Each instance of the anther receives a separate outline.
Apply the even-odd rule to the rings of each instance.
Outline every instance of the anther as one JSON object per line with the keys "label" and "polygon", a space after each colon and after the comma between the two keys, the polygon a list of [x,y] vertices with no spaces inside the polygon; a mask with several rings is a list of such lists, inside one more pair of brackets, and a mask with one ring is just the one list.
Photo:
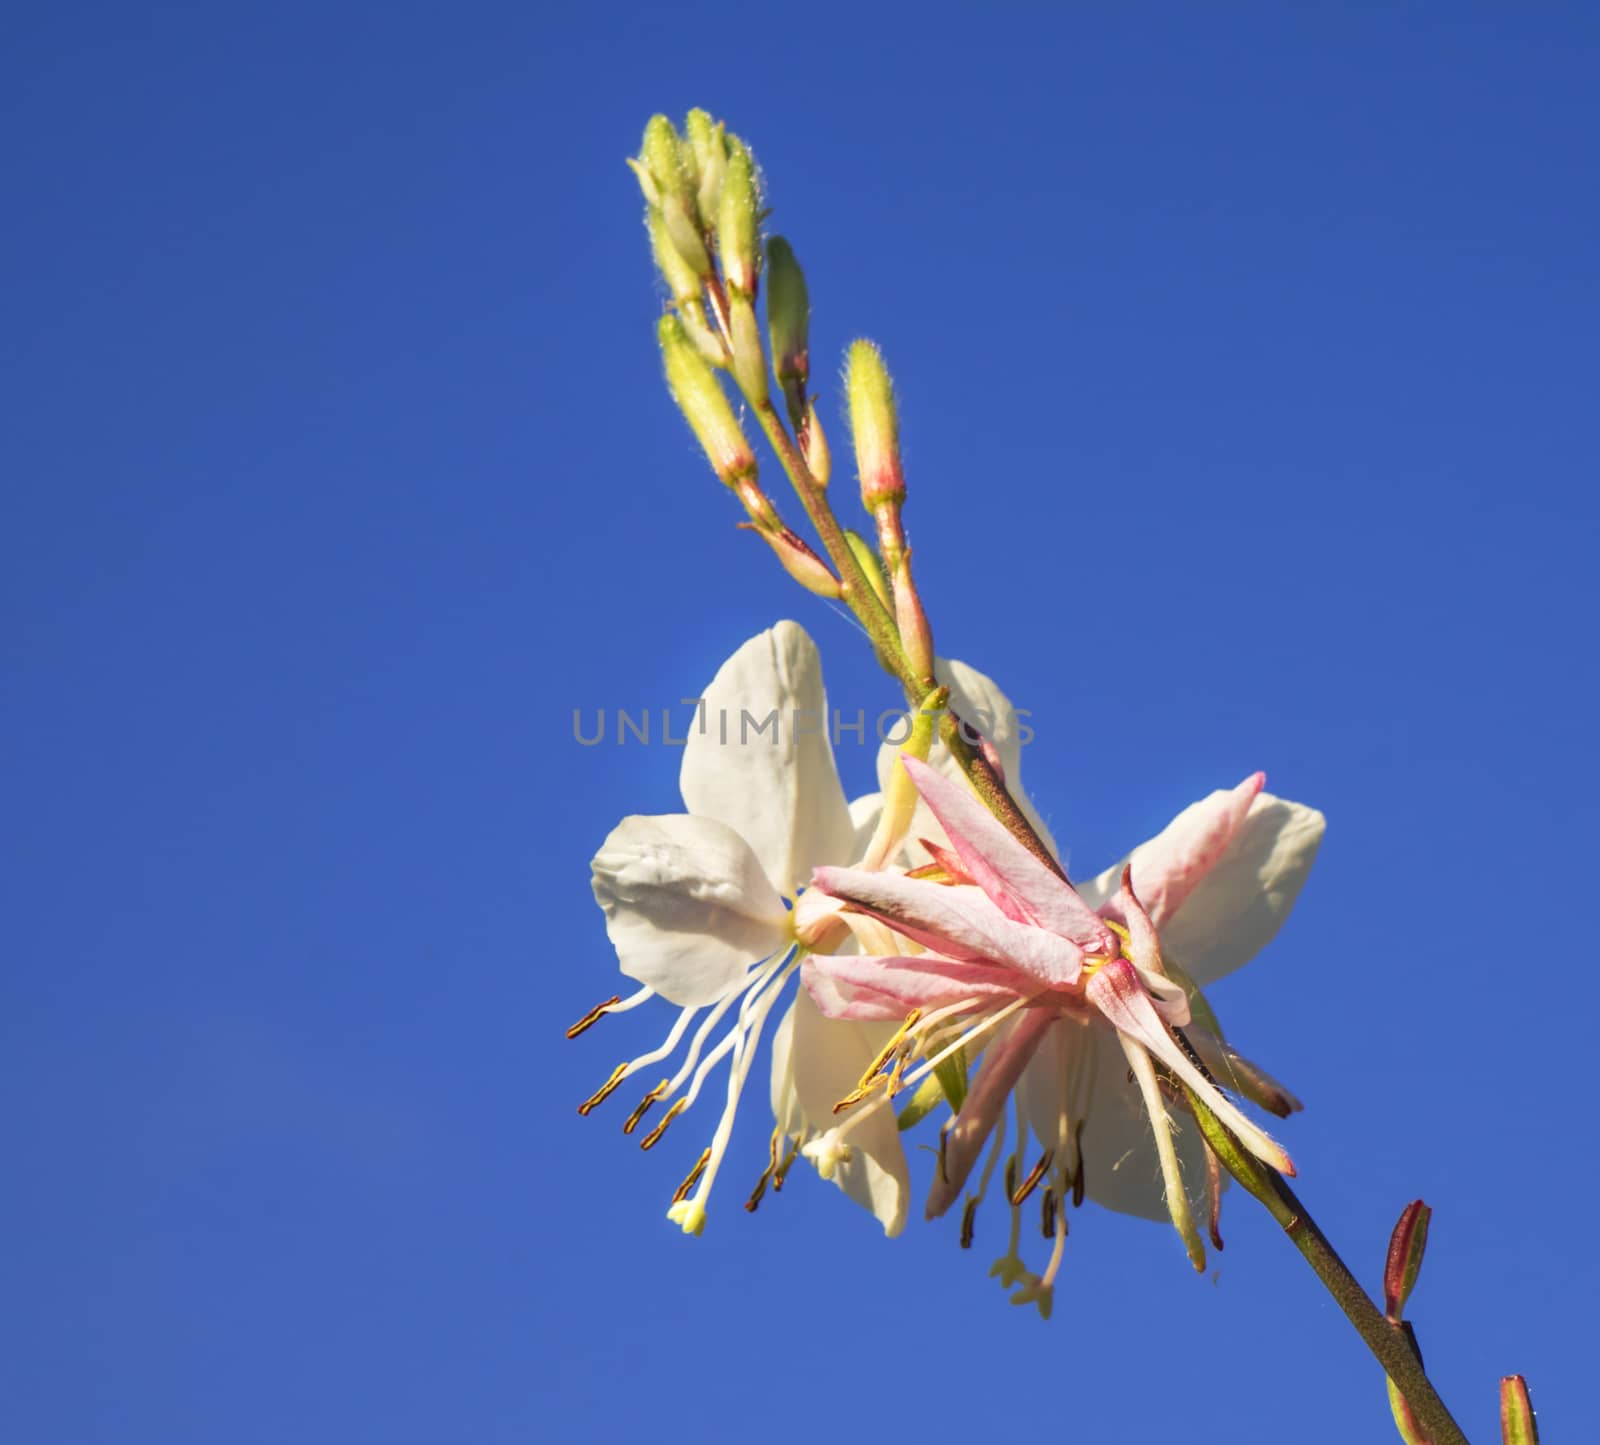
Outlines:
{"label": "anther", "polygon": [[880,1086],[887,1082],[887,1076],[880,1074],[875,1074],[866,1079],[847,1095],[832,1106],[832,1113],[838,1114],[847,1110],[871,1095]]}
{"label": "anther", "polygon": [[1010,1204],[1020,1206],[1032,1193],[1049,1169],[1053,1156],[1053,1150],[1047,1150],[1017,1189],[1010,1194]]}
{"label": "anther", "polygon": [[800,1140],[798,1136],[791,1141],[789,1148],[782,1161],[774,1172],[773,1177],[773,1192],[781,1192],[789,1171],[800,1151]]}
{"label": "anther", "polygon": [[687,1107],[687,1100],[680,1098],[671,1105],[667,1113],[649,1134],[640,1141],[641,1150],[649,1150],[658,1142],[673,1119]]}
{"label": "anther", "polygon": [[773,1166],[769,1165],[759,1178],[757,1184],[744,1205],[747,1212],[754,1213],[765,1193],[774,1172]]}
{"label": "anther", "polygon": [[697,1162],[675,1192],[671,1203],[675,1204],[683,1200],[701,1177],[711,1156],[711,1151],[708,1146],[702,1152]]}
{"label": "anther", "polygon": [[948,1132],[942,1128],[939,1135],[938,1154],[938,1164],[941,1183],[948,1185],[948,1178],[946,1166],[946,1156]]}
{"label": "anther", "polygon": [[664,1078],[658,1085],[648,1091],[623,1125],[624,1134],[630,1135],[650,1108],[664,1093],[670,1081]]}
{"label": "anther", "polygon": [[966,1201],[963,1212],[960,1236],[960,1248],[965,1249],[970,1249],[973,1243],[975,1228],[975,1218],[978,1205],[980,1201],[977,1197],[971,1197]]}
{"label": "anther", "polygon": [[618,1065],[604,1085],[577,1107],[580,1115],[586,1116],[612,1093],[621,1083],[626,1076],[628,1067],[627,1062]]}
{"label": "anther", "polygon": [[1054,1186],[1046,1186],[1042,1198],[1041,1221],[1041,1235],[1047,1239],[1053,1239],[1056,1226],[1057,1202]]}
{"label": "anther", "polygon": [[1004,1175],[1004,1186],[1008,1200],[1016,1192],[1017,1172],[1019,1165],[1019,1157],[1014,1154],[1007,1158]]}
{"label": "anther", "polygon": [[[897,1031],[887,1042],[872,1061],[862,1075],[852,1098],[852,1103],[869,1092],[878,1073],[898,1048],[902,1041],[923,1015],[921,1008],[913,1008]],[[834,1112],[840,1112],[840,1105],[835,1105]]]}
{"label": "anther", "polygon": [[1084,1122],[1080,1120],[1074,1125],[1074,1142],[1073,1153],[1077,1164],[1072,1180],[1072,1201],[1075,1208],[1081,1206],[1085,1197],[1085,1164],[1081,1146],[1081,1136]]}
{"label": "anther", "polygon": [[612,997],[597,1005],[565,1031],[565,1037],[570,1040],[577,1037],[593,1025],[610,1010],[612,1006],[622,1002],[619,994]]}

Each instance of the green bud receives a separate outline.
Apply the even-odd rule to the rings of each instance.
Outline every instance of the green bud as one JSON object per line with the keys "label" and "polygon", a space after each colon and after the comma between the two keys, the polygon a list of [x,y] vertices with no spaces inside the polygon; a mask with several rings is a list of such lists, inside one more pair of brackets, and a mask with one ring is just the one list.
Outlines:
{"label": "green bud", "polygon": [[858,340],[851,345],[847,354],[846,379],[848,405],[864,505],[870,513],[886,502],[898,505],[905,497],[905,485],[900,463],[897,416],[892,381],[879,349],[868,340]]}
{"label": "green bud", "polygon": [[732,368],[735,378],[749,403],[755,407],[765,406],[769,398],[766,368],[759,327],[752,302],[747,295],[735,291],[729,300],[729,319],[732,344]]}
{"label": "green bud", "polygon": [[721,481],[733,485],[757,472],[755,456],[714,373],[676,315],[668,314],[659,322],[658,333],[668,387]]}
{"label": "green bud", "polygon": [[736,136],[727,138],[728,159],[721,189],[718,216],[718,241],[723,272],[731,289],[753,298],[758,284],[760,260],[758,233],[760,205],[759,185],[753,159],[747,147]]}
{"label": "green bud", "polygon": [[688,113],[685,126],[686,138],[692,157],[692,169],[696,182],[696,203],[703,223],[715,219],[727,160],[727,150],[724,127],[721,122],[714,122],[707,112],[695,108]]}
{"label": "green bud", "polygon": [[866,539],[853,530],[845,529],[845,537],[852,553],[871,587],[886,610],[891,610],[888,584],[879,559]]}
{"label": "green bud", "polygon": [[813,399],[808,404],[804,422],[800,429],[798,438],[808,469],[819,486],[826,489],[831,476],[831,451]]}
{"label": "green bud", "polygon": [[668,238],[697,277],[710,276],[711,266],[696,209],[696,198],[690,175],[683,158],[683,148],[675,128],[666,116],[657,114],[646,125],[640,157],[634,167],[649,202],[660,211]]}
{"label": "green bud", "polygon": [[675,304],[682,306],[691,303],[698,305],[701,297],[701,281],[668,236],[663,215],[659,208],[651,208],[647,217],[647,226],[655,262],[667,285]]}
{"label": "green bud", "polygon": [[805,277],[791,246],[784,238],[774,236],[767,241],[767,314],[774,376],[784,395],[791,424],[799,433],[806,413],[806,389],[809,378],[808,327],[809,319],[809,300]]}

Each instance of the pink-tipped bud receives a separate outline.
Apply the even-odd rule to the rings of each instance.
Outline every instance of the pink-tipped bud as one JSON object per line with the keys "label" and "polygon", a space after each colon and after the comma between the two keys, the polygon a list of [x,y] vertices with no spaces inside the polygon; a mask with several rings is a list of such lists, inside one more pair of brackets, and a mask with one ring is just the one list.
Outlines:
{"label": "pink-tipped bud", "polygon": [[930,626],[911,575],[910,552],[905,550],[900,556],[893,575],[892,585],[895,615],[905,658],[913,674],[931,685],[933,680],[934,654]]}
{"label": "pink-tipped bud", "polygon": [[677,315],[667,314],[659,322],[658,335],[669,390],[689,424],[720,480],[731,485],[756,474],[756,458],[710,365],[695,346]]}
{"label": "pink-tipped bud", "polygon": [[1500,1390],[1501,1400],[1501,1424],[1503,1445],[1537,1445],[1538,1434],[1535,1416],[1524,1377],[1517,1375],[1502,1377]]}
{"label": "pink-tipped bud", "polygon": [[775,530],[751,526],[771,546],[779,561],[791,577],[812,593],[829,600],[838,600],[842,594],[842,583],[807,543],[784,525]]}
{"label": "pink-tipped bud", "polygon": [[1424,1254],[1431,1211],[1420,1199],[1406,1205],[1393,1231],[1389,1245],[1384,1274],[1385,1308],[1390,1321],[1399,1322],[1405,1305],[1416,1283]]}
{"label": "pink-tipped bud", "polygon": [[897,415],[891,379],[877,346],[860,339],[849,348],[846,371],[847,396],[863,504],[877,524],[879,551],[892,577],[905,544],[900,513],[906,490],[899,452]]}

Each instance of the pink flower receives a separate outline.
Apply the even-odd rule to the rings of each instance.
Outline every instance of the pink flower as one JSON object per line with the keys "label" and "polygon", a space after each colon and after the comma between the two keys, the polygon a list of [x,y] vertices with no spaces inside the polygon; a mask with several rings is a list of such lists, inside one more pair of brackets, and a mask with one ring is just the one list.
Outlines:
{"label": "pink flower", "polygon": [[[950,850],[936,849],[941,880],[848,868],[818,868],[814,887],[881,921],[908,942],[900,955],[811,956],[802,963],[802,978],[823,1015],[863,1021],[904,1020],[887,1089],[865,1104],[876,1085],[866,1078],[853,1105],[861,1114],[882,1107],[891,1091],[983,1046],[984,1064],[941,1139],[940,1165],[927,1206],[933,1218],[957,1200],[987,1141],[996,1139],[978,1199],[998,1156],[1006,1101],[1018,1090],[1019,1149],[1026,1141],[1023,1109],[1046,1154],[1026,1183],[1007,1183],[1014,1204],[1047,1177],[1046,1224],[1057,1241],[1050,1267],[1020,1292],[1046,1310],[1065,1232],[1065,1194],[1085,1194],[1085,1127],[1102,1157],[1114,1139],[1097,1137],[1100,1111],[1090,1093],[1109,1046],[1132,1077],[1154,1133],[1166,1208],[1199,1269],[1205,1260],[1189,1207],[1160,1073],[1195,1093],[1262,1161],[1292,1175],[1289,1156],[1217,1087],[1212,1068],[1281,1113],[1296,1105],[1284,1091],[1227,1050],[1215,1029],[1194,1021],[1184,974],[1164,961],[1160,941],[1188,902],[1206,929],[1190,941],[1214,977],[1265,943],[1292,902],[1320,838],[1321,816],[1263,795],[1260,773],[1195,805],[1120,867],[1115,892],[1097,880],[1095,905],[1012,837],[965,786],[911,759],[906,765],[923,800],[949,840]],[[1000,1269],[1007,1283],[1026,1276],[1013,1250]],[[902,1072],[919,1055],[927,1060],[919,1070]]]}

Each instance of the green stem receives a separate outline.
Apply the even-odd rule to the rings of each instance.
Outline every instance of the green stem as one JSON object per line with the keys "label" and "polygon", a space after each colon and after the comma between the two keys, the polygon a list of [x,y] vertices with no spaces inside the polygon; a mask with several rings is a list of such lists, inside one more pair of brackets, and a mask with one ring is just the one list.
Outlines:
{"label": "green stem", "polygon": [[1466,1438],[1425,1373],[1422,1363],[1401,1332],[1395,1329],[1375,1305],[1283,1178],[1249,1154],[1205,1105],[1190,1092],[1189,1099],[1206,1140],[1233,1177],[1267,1208],[1354,1326],[1434,1445],[1468,1445]]}

